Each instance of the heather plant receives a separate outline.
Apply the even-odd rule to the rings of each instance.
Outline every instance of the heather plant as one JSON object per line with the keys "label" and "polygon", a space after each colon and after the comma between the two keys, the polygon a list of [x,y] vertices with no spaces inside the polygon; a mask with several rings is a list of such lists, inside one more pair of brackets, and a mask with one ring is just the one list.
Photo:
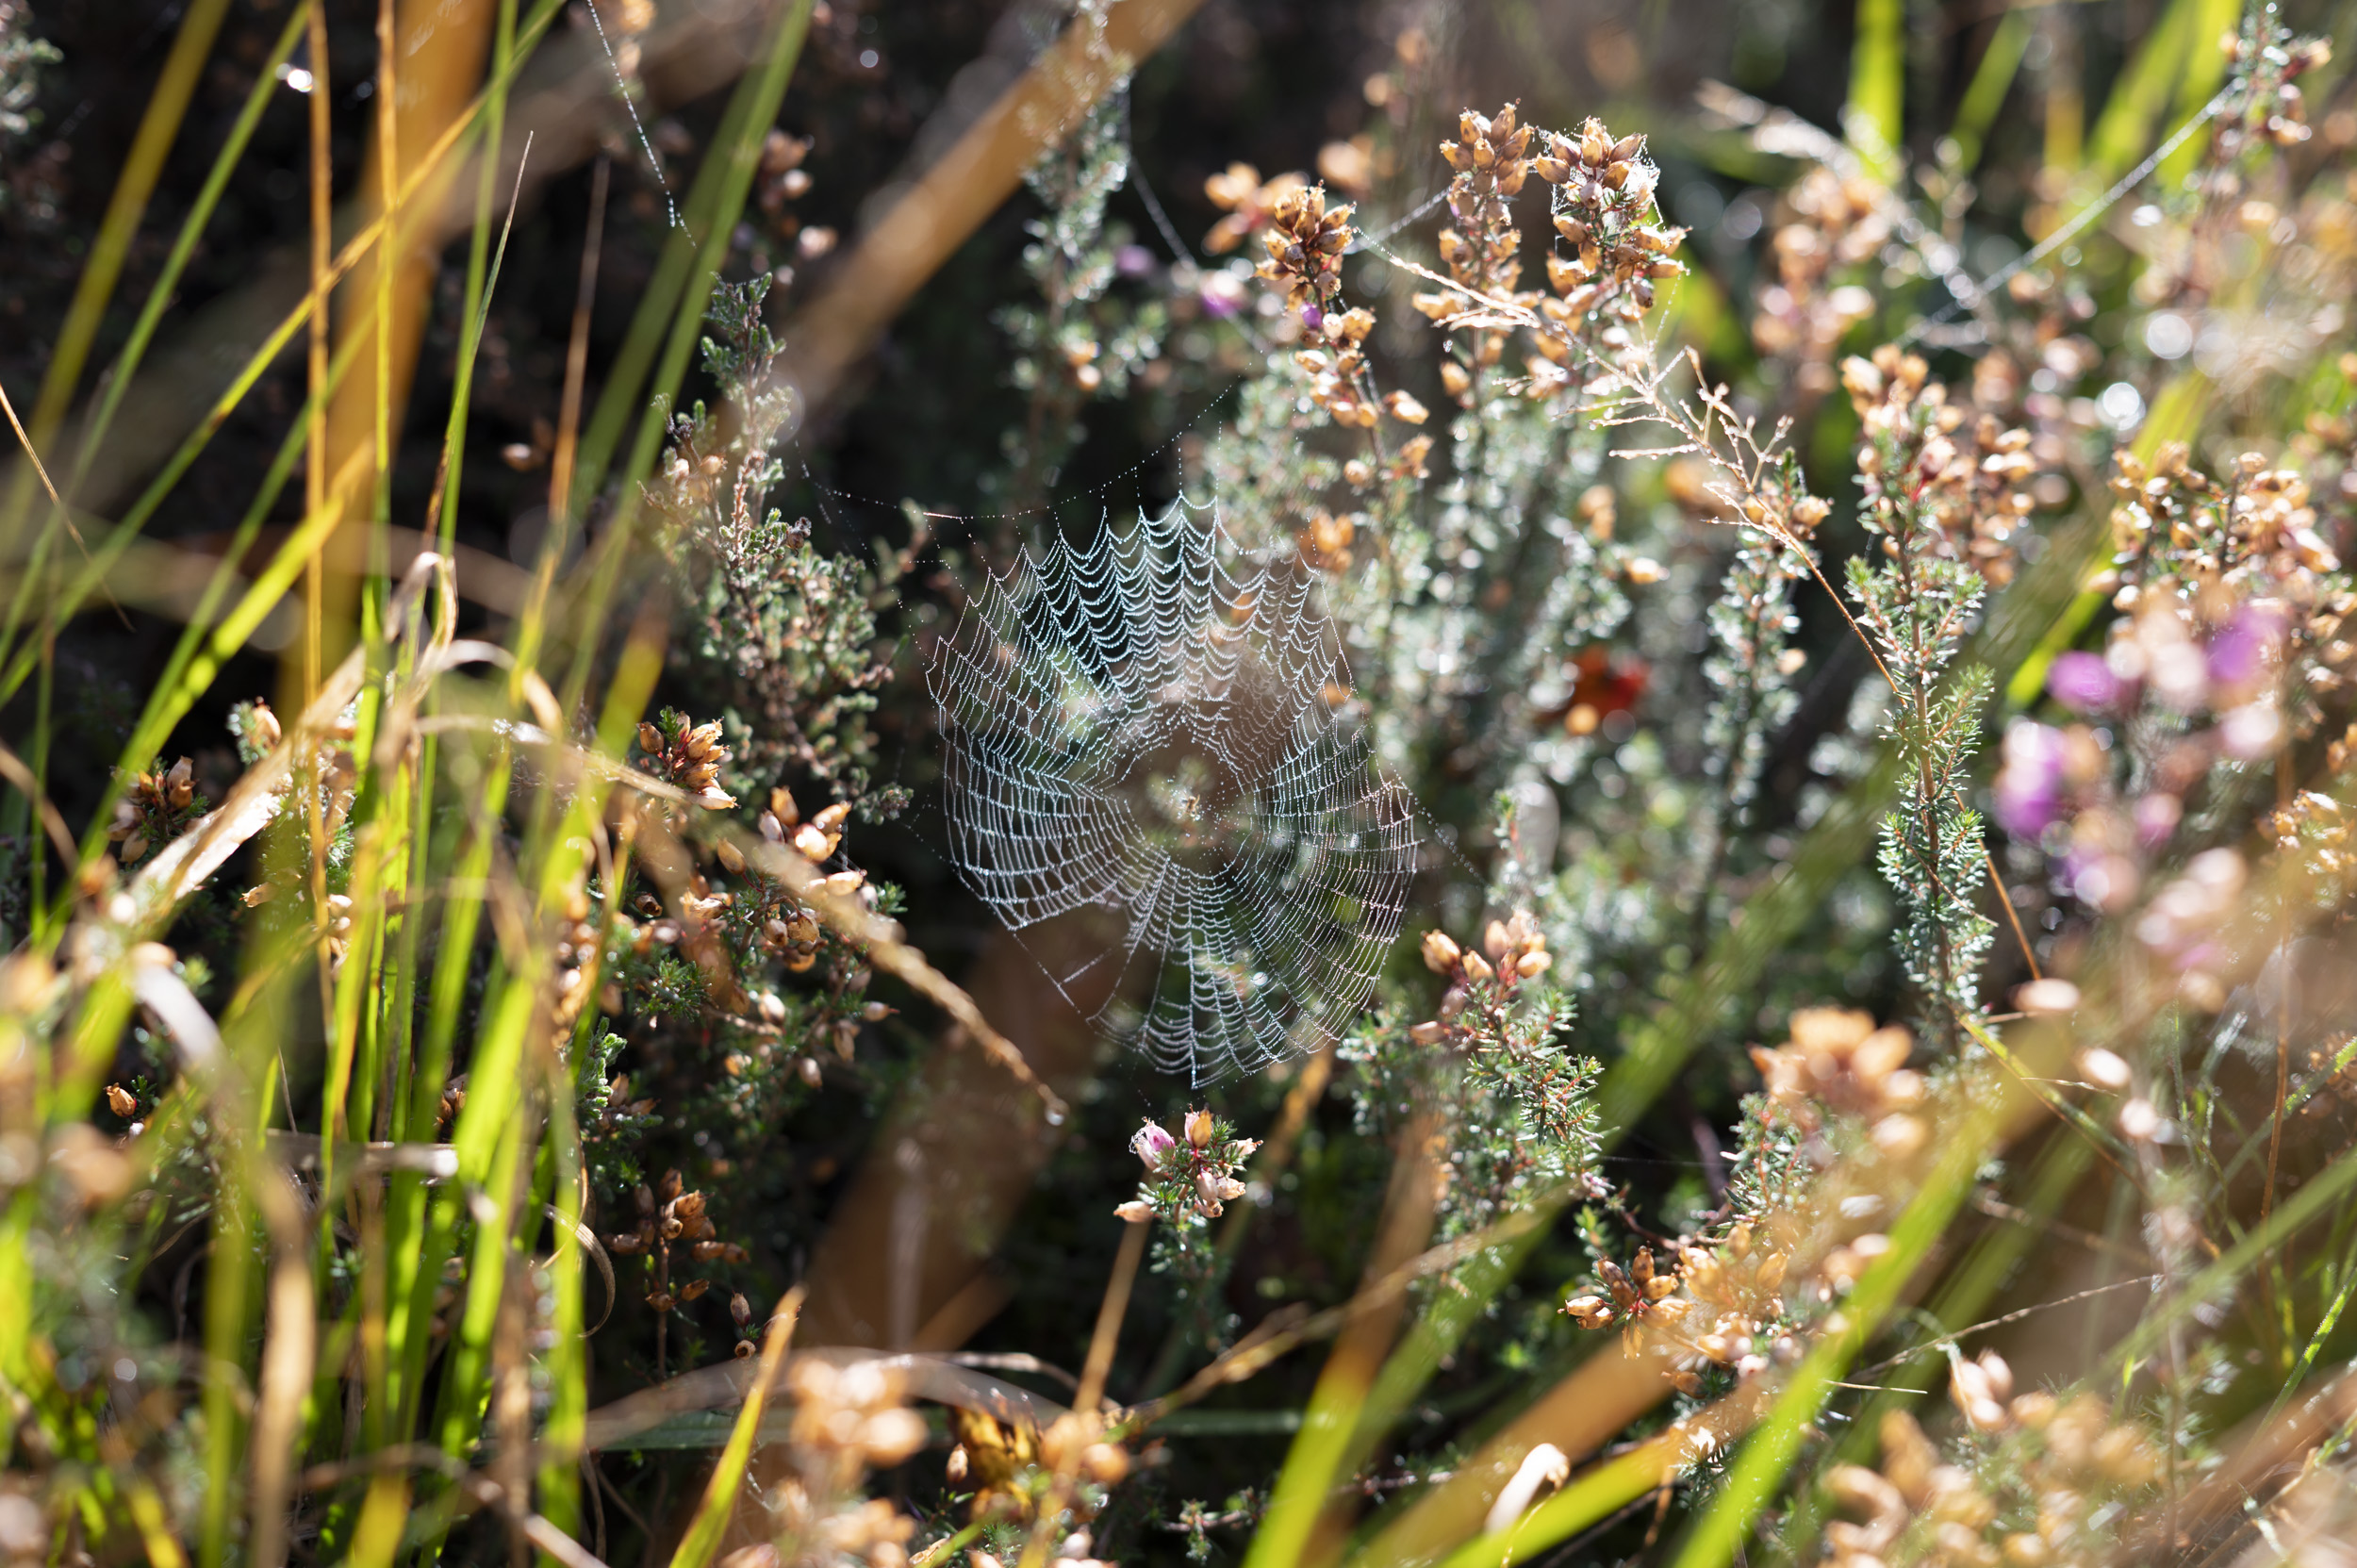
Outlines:
{"label": "heather plant", "polygon": [[[1857,8],[1840,134],[1729,85],[1640,107],[1626,27],[1582,21],[1599,119],[1525,46],[1508,93],[1458,49],[1488,22],[1411,7],[1325,120],[1315,168],[1263,173],[1221,144],[1163,209],[1156,46],[1187,8],[1092,0],[981,118],[961,90],[895,206],[828,223],[833,190],[884,182],[908,28],[859,4],[752,6],[736,25],[644,4],[460,8],[405,37],[301,5],[214,60],[243,103],[194,197],[157,173],[230,8],[194,4],[73,294],[7,485],[0,895],[0,1551],[8,1562],[478,1561],[1003,1568],[1058,1562],[2024,1564],[2326,1560],[2350,1520],[2357,1074],[2346,952],[2356,867],[2357,355],[2346,351],[2355,107],[2332,47],[2348,18],[2168,0],[2114,69],[2082,58],[2095,7],[1975,22],[1951,118],[1883,0]],[[255,140],[280,136],[309,193],[305,279],[176,456],[142,461],[149,347]],[[0,222],[19,250],[64,175],[42,84],[74,68],[0,0]],[[574,63],[601,108],[584,233],[525,205],[522,75]],[[578,305],[537,352],[510,272],[556,254]],[[434,254],[420,212],[472,211],[438,302],[377,253]],[[717,115],[662,107],[671,75],[727,58]],[[221,461],[251,487],[234,527],[200,532]],[[182,223],[157,271],[135,240],[152,197]],[[599,322],[607,267],[633,291],[618,347]],[[107,301],[126,277],[150,296],[119,338]],[[79,421],[65,418],[97,347],[114,355]]]}

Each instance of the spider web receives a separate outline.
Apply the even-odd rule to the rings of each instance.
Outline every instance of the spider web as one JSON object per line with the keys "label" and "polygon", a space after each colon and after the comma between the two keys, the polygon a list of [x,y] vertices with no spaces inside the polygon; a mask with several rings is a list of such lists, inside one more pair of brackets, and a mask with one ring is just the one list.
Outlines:
{"label": "spider web", "polygon": [[[1178,502],[1161,517],[1106,528],[1083,550],[1059,542],[986,583],[931,662],[928,678],[946,740],[950,852],[963,877],[1016,935],[1055,917],[1096,911],[1098,924],[1077,965],[1047,977],[1106,1029],[1197,1084],[1330,1042],[1362,1006],[1398,930],[1419,843],[1409,792],[1370,767],[1364,734],[1335,720],[1334,702],[1349,684],[1338,639],[1298,562],[1240,559],[1216,520]],[[1076,993],[1111,998],[1091,1009]]]}

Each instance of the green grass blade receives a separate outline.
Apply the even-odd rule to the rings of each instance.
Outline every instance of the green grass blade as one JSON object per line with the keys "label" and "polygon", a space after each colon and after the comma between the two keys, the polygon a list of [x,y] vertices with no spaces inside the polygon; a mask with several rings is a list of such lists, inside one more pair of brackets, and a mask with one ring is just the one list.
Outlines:
{"label": "green grass blade", "polygon": [[180,230],[126,342],[107,371],[105,387],[76,445],[72,474],[62,490],[70,499],[91,469],[165,311],[169,308],[186,268],[261,117],[278,90],[277,73],[303,36],[305,13],[297,8],[257,73],[255,82]]}
{"label": "green grass blade", "polygon": [[2107,185],[2134,165],[2157,139],[2160,119],[2185,70],[2194,31],[2206,0],[2173,0],[2116,82],[2089,139],[2085,167],[2092,185]]}
{"label": "green grass blade", "polygon": [[1959,147],[1959,167],[1969,173],[1978,166],[1987,135],[2012,88],[2033,31],[2032,13],[2023,9],[2009,9],[2000,21],[1961,101],[1950,133]]}
{"label": "green grass blade", "polygon": [[1674,1560],[1674,1568],[1723,1568],[1737,1559],[1755,1522],[1793,1464],[1827,1395],[1894,1306],[1912,1276],[1940,1239],[1970,1191],[1995,1130],[1995,1115],[1986,1111],[1968,1127],[1944,1134],[1940,1157],[1920,1190],[1888,1232],[1891,1247],[1866,1271],[1843,1304],[1840,1328],[1818,1338],[1745,1444],[1723,1486],[1694,1527]]}
{"label": "green grass blade", "polygon": [[[752,69],[740,79],[688,197],[681,226],[668,236],[627,335],[581,438],[570,511],[579,518],[602,487],[624,430],[638,413],[639,426],[623,477],[626,487],[649,471],[664,430],[661,417],[649,411],[651,403],[672,399],[701,328],[713,284],[740,215],[764,139],[775,117],[809,25],[811,0],[798,0],[780,20]],[[641,397],[651,369],[653,372],[652,397]]]}
{"label": "green grass blade", "polygon": [[228,0],[195,0],[184,14],[172,51],[155,87],[53,349],[30,422],[35,447],[46,447],[59,427],[138,228],[228,8]]}
{"label": "green grass blade", "polygon": [[1848,140],[1867,167],[1887,182],[1895,181],[1903,168],[1904,133],[1904,111],[1905,67],[1905,0],[1858,0],[1848,100],[1843,116]]}
{"label": "green grass blade", "polygon": [[690,1527],[671,1559],[670,1568],[707,1568],[734,1510],[738,1492],[759,1427],[768,1390],[780,1373],[799,1311],[801,1294],[799,1288],[785,1297],[771,1319],[757,1371]]}

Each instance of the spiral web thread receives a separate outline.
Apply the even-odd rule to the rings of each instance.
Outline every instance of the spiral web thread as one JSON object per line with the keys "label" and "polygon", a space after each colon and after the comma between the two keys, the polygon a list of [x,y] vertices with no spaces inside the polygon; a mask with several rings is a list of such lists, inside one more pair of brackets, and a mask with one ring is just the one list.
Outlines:
{"label": "spiral web thread", "polygon": [[1420,844],[1411,797],[1371,767],[1364,736],[1336,722],[1331,698],[1349,684],[1337,637],[1297,561],[1238,562],[1213,513],[1182,503],[1126,528],[1108,524],[1084,550],[1060,542],[985,584],[931,660],[928,676],[947,744],[947,813],[952,856],[968,884],[1017,935],[1047,919],[1095,910],[1109,917],[1084,960],[1064,972],[1042,966],[1065,997],[1111,995],[1093,1014],[1099,1024],[1197,1084],[1330,1042],[1362,1006],[1399,926]]}

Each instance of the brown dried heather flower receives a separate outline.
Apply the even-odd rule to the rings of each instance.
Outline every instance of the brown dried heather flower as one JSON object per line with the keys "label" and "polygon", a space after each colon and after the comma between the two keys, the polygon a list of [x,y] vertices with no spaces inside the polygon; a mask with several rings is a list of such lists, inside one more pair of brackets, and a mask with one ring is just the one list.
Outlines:
{"label": "brown dried heather flower", "polygon": [[2036,503],[2025,487],[2037,470],[2029,431],[2003,426],[1995,418],[1951,402],[1945,385],[1930,379],[1924,360],[1886,344],[1876,349],[1872,360],[1852,357],[1843,366],[1842,380],[1863,426],[1856,460],[1868,503],[1865,520],[1870,529],[1884,535],[1887,553],[1897,553],[1901,507],[1912,507],[1918,520],[1931,523],[1948,554],[1971,566],[1993,586],[2011,580],[2018,550],[2014,540]]}
{"label": "brown dried heather flower", "polygon": [[1799,1358],[1799,1341],[1781,1328],[1787,1315],[1785,1302],[1793,1221],[1781,1214],[1764,1230],[1743,1221],[1716,1246],[1692,1241],[1681,1242],[1673,1268],[1658,1266],[1650,1247],[1640,1247],[1626,1270],[1607,1258],[1596,1268],[1606,1293],[1575,1295],[1562,1308],[1582,1328],[1593,1329],[1619,1325],[1628,1352],[1649,1348],[1665,1359],[1667,1378],[1684,1392],[1699,1392],[1703,1371],[1720,1365],[1745,1378]]}
{"label": "brown dried heather flower", "polygon": [[[641,1184],[635,1193],[638,1223],[631,1230],[613,1232],[606,1237],[607,1249],[618,1255],[651,1255],[656,1268],[646,1299],[657,1314],[657,1362],[662,1365],[668,1338],[668,1315],[684,1304],[697,1300],[710,1289],[711,1281],[701,1278],[674,1284],[671,1272],[675,1250],[684,1251],[696,1262],[741,1265],[749,1257],[742,1246],[718,1240],[703,1194],[685,1190],[680,1171],[667,1171],[656,1189]],[[617,1094],[626,1087],[626,1081],[617,1079]],[[644,1102],[634,1110],[642,1113],[652,1102]]]}
{"label": "brown dried heather flower", "polygon": [[119,847],[117,853],[123,865],[135,865],[150,851],[176,836],[206,810],[206,803],[194,792],[191,760],[183,756],[170,769],[133,774],[106,834]]}
{"label": "brown dried heather flower", "polygon": [[1885,1116],[1910,1112],[1922,1103],[1925,1086],[1920,1075],[1904,1066],[1914,1046],[1906,1030],[1895,1025],[1876,1028],[1870,1013],[1821,1006],[1797,1010],[1791,1017],[1789,1044],[1778,1048],[1753,1048],[1750,1055],[1765,1080],[1770,1101],[1806,1132],[1822,1125],[1821,1111],[1860,1117],[1877,1127]]}
{"label": "brown dried heather flower", "polygon": [[1843,335],[1873,310],[1873,295],[1856,285],[1828,287],[1832,272],[1870,262],[1891,239],[1887,192],[1861,172],[1844,176],[1820,165],[1812,169],[1785,195],[1783,218],[1770,242],[1774,261],[1773,278],[1758,288],[1752,327],[1755,344],[1763,355],[1785,363],[1795,389],[1810,402],[1834,389],[1833,355]]}
{"label": "brown dried heather flower", "polygon": [[1469,950],[1437,929],[1425,934],[1421,949],[1426,966],[1450,982],[1437,1018],[1412,1026],[1409,1036],[1420,1046],[1464,1041],[1484,1031],[1494,1034],[1503,1028],[1507,1012],[1522,983],[1535,981],[1553,966],[1543,934],[1527,910],[1518,910],[1506,921],[1492,920],[1486,929],[1479,950]]}
{"label": "brown dried heather flower", "polygon": [[1837,1508],[1852,1518],[1829,1524],[1823,1535],[1836,1568],[1874,1568],[1889,1560],[1926,1560],[1958,1564],[2039,1564],[2084,1560],[2104,1527],[2157,1480],[2161,1465],[2153,1440],[2133,1423],[2114,1420],[2104,1401],[2088,1393],[2063,1402],[2041,1391],[2013,1395],[2011,1372],[1994,1352],[1953,1361],[1950,1395],[1974,1439],[1967,1463],[1946,1462],[1912,1414],[1898,1409],[1885,1414],[1878,1432],[1882,1451],[1879,1470],[1843,1464],[1827,1473],[1827,1489]]}
{"label": "brown dried heather flower", "polygon": [[719,720],[695,726],[683,716],[667,711],[658,723],[640,723],[637,737],[650,772],[685,792],[708,810],[727,809],[737,802],[717,784],[719,772],[733,753],[723,744]]}
{"label": "brown dried heather flower", "polygon": [[[1376,319],[1363,307],[1322,316],[1318,331],[1310,336],[1310,345],[1295,353],[1294,362],[1310,379],[1307,391],[1312,402],[1326,410],[1338,425],[1372,429],[1377,421],[1377,406],[1371,394],[1362,345]],[[1327,348],[1314,346],[1322,337]]]}
{"label": "brown dried heather flower", "polygon": [[1673,255],[1688,231],[1662,223],[1655,196],[1659,172],[1644,155],[1645,138],[1636,134],[1614,140],[1601,121],[1586,121],[1576,140],[1556,137],[1549,156],[1537,161],[1535,171],[1556,187],[1553,221],[1558,233],[1574,249],[1571,256],[1549,256],[1549,282],[1559,297],[1541,306],[1544,317],[1561,332],[1541,335],[1541,351],[1558,363],[1569,358],[1569,339],[1599,313],[1632,322],[1654,305],[1656,280],[1682,276],[1687,269]]}
{"label": "brown dried heather flower", "polygon": [[1267,224],[1279,204],[1307,188],[1309,181],[1297,173],[1279,173],[1263,183],[1256,167],[1238,161],[1206,179],[1204,189],[1208,199],[1227,212],[1204,237],[1204,249],[1214,256],[1233,252],[1248,238]]}
{"label": "brown dried heather flower", "polygon": [[1262,240],[1268,256],[1257,270],[1260,277],[1285,288],[1288,308],[1321,312],[1341,289],[1341,258],[1354,236],[1348,221],[1353,209],[1347,206],[1327,208],[1323,185],[1289,192],[1274,206]]}
{"label": "brown dried heather flower", "polygon": [[1460,113],[1457,140],[1442,142],[1440,151],[1455,173],[1449,191],[1449,208],[1454,223],[1439,236],[1440,252],[1452,278],[1479,293],[1510,296],[1520,274],[1520,233],[1511,224],[1509,203],[1520,191],[1533,167],[1526,155],[1532,140],[1531,127],[1517,125],[1515,105],[1508,104],[1488,120],[1469,109]]}
{"label": "brown dried heather flower", "polygon": [[[1489,119],[1467,109],[1459,117],[1457,139],[1441,143],[1441,153],[1455,173],[1447,193],[1452,224],[1439,234],[1439,251],[1451,279],[1474,294],[1525,307],[1536,302],[1515,298],[1522,237],[1511,218],[1510,205],[1530,173],[1531,128],[1517,125],[1514,105],[1509,104]],[[1463,321],[1472,326],[1471,341],[1452,341],[1449,359],[1440,368],[1442,383],[1449,395],[1469,406],[1475,371],[1497,364],[1503,356],[1508,322],[1488,315],[1455,290],[1415,294],[1413,304],[1423,314],[1443,324]]]}

